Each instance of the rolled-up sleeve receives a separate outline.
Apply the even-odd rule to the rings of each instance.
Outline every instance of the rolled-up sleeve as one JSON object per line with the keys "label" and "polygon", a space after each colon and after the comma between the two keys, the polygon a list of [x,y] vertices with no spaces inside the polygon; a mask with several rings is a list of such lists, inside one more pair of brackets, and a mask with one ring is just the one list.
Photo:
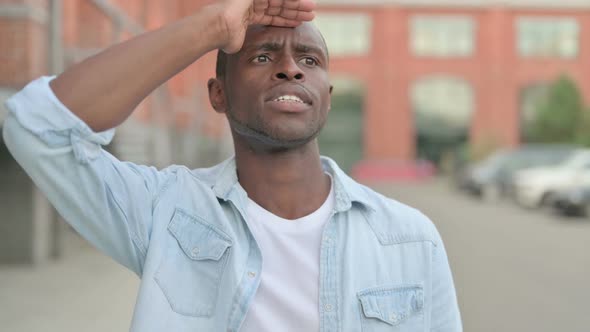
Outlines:
{"label": "rolled-up sleeve", "polygon": [[84,237],[99,249],[140,276],[148,247],[153,221],[153,204],[160,190],[173,175],[171,171],[159,171],[153,168],[120,161],[101,148],[112,141],[114,130],[96,133],[62,104],[48,85],[53,77],[43,77],[31,83],[5,103],[9,111],[3,127],[3,138],[10,152],[66,221],[70,224]]}

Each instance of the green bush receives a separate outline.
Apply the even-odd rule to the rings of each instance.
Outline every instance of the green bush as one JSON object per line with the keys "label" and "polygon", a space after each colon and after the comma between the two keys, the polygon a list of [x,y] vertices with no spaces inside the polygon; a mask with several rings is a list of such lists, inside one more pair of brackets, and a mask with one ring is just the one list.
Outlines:
{"label": "green bush", "polygon": [[576,130],[576,143],[586,147],[590,147],[590,108],[587,108],[583,113],[579,122],[578,126]]}
{"label": "green bush", "polygon": [[588,112],[585,108],[582,96],[574,81],[563,75],[551,85],[547,97],[542,104],[538,105],[536,115],[531,128],[531,141],[541,143],[584,143],[590,146],[590,119]]}

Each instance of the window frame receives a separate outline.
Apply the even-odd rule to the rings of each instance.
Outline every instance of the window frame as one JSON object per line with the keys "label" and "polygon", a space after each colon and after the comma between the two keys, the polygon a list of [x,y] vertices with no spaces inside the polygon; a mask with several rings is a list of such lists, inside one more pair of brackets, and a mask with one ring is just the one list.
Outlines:
{"label": "window frame", "polygon": [[[579,58],[581,51],[581,39],[582,29],[581,22],[573,16],[550,16],[520,15],[515,18],[515,51],[518,57],[525,59],[548,59],[575,60]],[[559,44],[554,52],[551,52],[549,47],[543,45],[537,46],[528,46],[524,43],[535,43],[532,41],[524,41],[525,34],[533,35],[535,28],[537,34],[541,35],[550,31],[555,40],[545,43],[549,45],[556,40]],[[569,33],[566,28],[567,24],[572,24],[573,28],[574,46],[572,53],[568,54],[567,48],[564,49],[563,38],[557,37],[560,33]],[[557,32],[560,30],[556,25],[563,24],[561,32]],[[537,36],[537,43],[544,36]],[[555,24],[552,28],[546,24]],[[545,28],[539,26],[546,23]],[[529,27],[523,25],[528,23]],[[538,25],[535,27],[531,26],[534,24]],[[539,32],[545,29],[545,32]],[[523,31],[526,29],[530,31]]]}
{"label": "window frame", "polygon": [[[414,57],[421,58],[431,58],[450,59],[457,58],[462,59],[475,57],[478,49],[478,34],[479,22],[472,14],[415,14],[410,16],[409,21],[409,51]],[[447,24],[448,27],[455,25],[448,30],[452,31],[445,37],[443,41],[438,41],[441,45],[448,44],[449,40],[455,41],[459,39],[452,32],[453,29],[457,31],[466,31],[466,37],[467,45],[450,47],[447,49],[442,48],[435,50],[436,46],[427,51],[428,47],[417,45],[420,41],[419,32],[419,24],[429,24],[435,25],[443,25]],[[435,34],[444,31],[439,27],[432,30]]]}
{"label": "window frame", "polygon": [[[352,57],[359,57],[371,55],[373,44],[373,18],[369,13],[359,12],[349,12],[321,11],[316,14],[314,22],[323,34],[327,44],[331,58]],[[352,36],[342,29],[353,31],[360,31],[358,35]],[[333,37],[337,35],[338,41]]]}

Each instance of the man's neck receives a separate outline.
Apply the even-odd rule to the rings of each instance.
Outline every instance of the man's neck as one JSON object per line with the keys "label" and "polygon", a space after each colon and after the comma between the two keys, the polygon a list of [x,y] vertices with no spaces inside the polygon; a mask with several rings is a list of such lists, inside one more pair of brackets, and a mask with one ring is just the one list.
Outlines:
{"label": "man's neck", "polygon": [[329,176],[324,173],[320,158],[317,142],[313,141],[298,149],[278,152],[255,151],[236,146],[236,162],[239,180],[240,184],[247,193],[249,198],[270,212],[285,219],[296,219],[307,215],[318,209],[325,201],[329,194],[331,185]]}

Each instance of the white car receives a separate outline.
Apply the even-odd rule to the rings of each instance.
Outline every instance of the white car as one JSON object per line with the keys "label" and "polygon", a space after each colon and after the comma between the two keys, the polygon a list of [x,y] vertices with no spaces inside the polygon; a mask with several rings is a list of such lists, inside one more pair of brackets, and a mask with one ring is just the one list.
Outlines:
{"label": "white car", "polygon": [[519,204],[526,207],[538,207],[550,203],[553,195],[559,192],[575,188],[584,185],[590,185],[590,149],[584,149],[577,151],[564,161],[556,166],[548,167],[531,168],[519,171],[515,175],[513,180],[514,188],[514,197]]}

